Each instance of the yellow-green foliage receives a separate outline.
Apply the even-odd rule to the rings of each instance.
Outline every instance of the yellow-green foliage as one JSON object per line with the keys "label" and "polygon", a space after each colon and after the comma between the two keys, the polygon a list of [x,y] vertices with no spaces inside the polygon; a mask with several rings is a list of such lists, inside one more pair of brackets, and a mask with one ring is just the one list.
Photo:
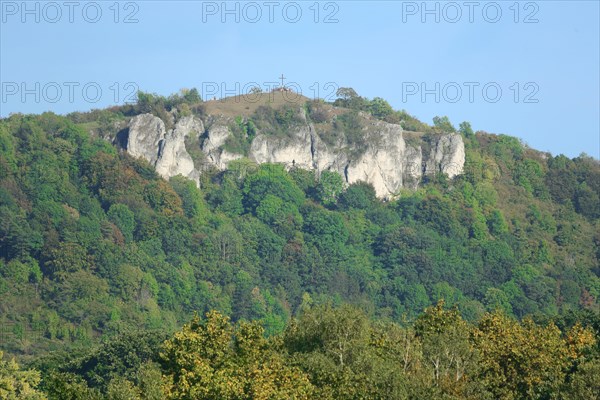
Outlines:
{"label": "yellow-green foliage", "polygon": [[3,358],[3,352],[0,350],[0,399],[7,400],[45,400],[46,396],[41,392],[37,390],[40,380],[40,373],[35,370],[22,370],[14,359],[6,361]]}

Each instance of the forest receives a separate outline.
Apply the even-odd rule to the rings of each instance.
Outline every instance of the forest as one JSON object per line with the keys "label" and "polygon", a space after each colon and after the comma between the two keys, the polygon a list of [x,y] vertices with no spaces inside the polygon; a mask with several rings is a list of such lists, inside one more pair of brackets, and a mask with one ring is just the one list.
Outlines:
{"label": "forest", "polygon": [[[146,161],[130,157],[104,138],[116,135],[115,125],[144,111],[162,116],[176,108],[183,114],[203,113],[203,103],[193,90],[169,98],[141,93],[137,104],[71,114],[11,115],[0,123],[0,399],[368,399],[594,399],[600,391],[596,377],[600,374],[600,162],[584,154],[574,158],[535,151],[515,137],[473,131],[468,121],[455,128],[446,117],[435,117],[432,127],[401,111],[395,111],[382,99],[367,100],[347,90],[332,105],[356,111],[430,135],[453,131],[462,134],[466,147],[465,173],[451,180],[441,174],[429,177],[419,188],[390,201],[377,200],[373,187],[361,181],[345,187],[340,176],[269,164],[257,165],[247,158],[231,162],[226,171],[212,170],[202,174],[200,187],[180,176],[164,181]],[[319,101],[305,104],[310,118],[319,119]],[[250,120],[237,134],[247,138],[257,128]],[[281,131],[292,123],[271,110]]]}

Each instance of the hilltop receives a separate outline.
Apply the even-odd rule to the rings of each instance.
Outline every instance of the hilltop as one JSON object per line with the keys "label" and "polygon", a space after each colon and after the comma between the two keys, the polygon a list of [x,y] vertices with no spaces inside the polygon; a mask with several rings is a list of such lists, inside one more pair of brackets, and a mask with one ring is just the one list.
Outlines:
{"label": "hilltop", "polygon": [[317,178],[324,172],[334,172],[341,176],[346,186],[361,181],[373,185],[377,196],[384,199],[396,197],[403,188],[416,189],[425,177],[441,173],[451,178],[462,173],[465,159],[464,143],[461,136],[453,132],[426,135],[414,133],[405,140],[401,124],[382,121],[365,112],[332,105],[322,102],[305,100],[290,92],[258,93],[256,100],[241,96],[203,103],[204,115],[183,114],[174,110],[162,118],[150,113],[139,114],[131,119],[122,134],[123,149],[133,156],[145,158],[165,180],[181,174],[199,184],[202,172],[211,168],[226,170],[230,163],[244,159],[255,164],[272,163],[285,165],[288,170],[292,167],[315,171]]}

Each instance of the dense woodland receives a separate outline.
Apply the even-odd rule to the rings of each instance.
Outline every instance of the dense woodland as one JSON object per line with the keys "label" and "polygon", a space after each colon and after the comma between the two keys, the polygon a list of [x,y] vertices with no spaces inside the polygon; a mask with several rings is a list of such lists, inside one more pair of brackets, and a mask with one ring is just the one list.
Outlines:
{"label": "dense woodland", "polygon": [[[313,172],[270,164],[256,165],[246,158],[231,163],[227,171],[206,170],[199,186],[180,176],[165,182],[145,160],[133,159],[105,138],[118,138],[117,127],[133,115],[148,111],[162,117],[176,109],[180,115],[203,112],[203,104],[194,90],[167,98],[141,93],[137,104],[65,116],[16,114],[0,121],[0,351],[0,398],[15,399],[289,399],[438,399],[594,399],[598,394],[600,319],[600,163],[585,154],[573,159],[534,151],[514,137],[476,132],[465,122],[456,130],[446,117],[436,118],[430,127],[403,111],[395,111],[382,99],[365,100],[348,88],[333,105],[311,100],[304,107],[317,123],[325,106],[345,109],[338,123],[358,149],[360,143],[355,115],[359,111],[421,133],[425,141],[441,132],[458,131],[466,142],[465,174],[449,181],[444,175],[427,177],[418,190],[402,192],[395,201],[380,202],[369,184],[358,183],[345,187],[340,176],[326,171],[317,178]],[[288,111],[263,107],[252,118],[236,119],[230,146],[245,147],[257,128],[279,134],[294,124]]]}

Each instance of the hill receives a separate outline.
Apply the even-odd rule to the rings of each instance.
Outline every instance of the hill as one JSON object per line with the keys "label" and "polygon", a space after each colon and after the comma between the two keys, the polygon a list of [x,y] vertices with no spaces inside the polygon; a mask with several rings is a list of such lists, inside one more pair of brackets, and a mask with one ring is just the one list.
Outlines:
{"label": "hill", "polygon": [[[411,325],[424,310],[444,298],[446,307],[455,307],[463,320],[476,323],[497,309],[514,318],[558,319],[597,312],[600,293],[600,163],[585,155],[573,159],[534,151],[513,137],[472,131],[468,122],[456,130],[446,118],[436,118],[431,127],[402,111],[393,111],[383,99],[341,98],[332,104],[309,101],[296,105],[308,121],[324,133],[345,115],[359,115],[358,121],[376,126],[399,125],[405,142],[423,146],[442,136],[458,137],[464,145],[465,160],[460,172],[451,177],[440,171],[422,176],[417,186],[399,188],[396,196],[383,201],[373,186],[358,179],[350,182],[333,169],[316,171],[265,160],[258,164],[248,157],[230,161],[222,168],[202,168],[195,181],[176,175],[165,181],[147,159],[134,157],[126,151],[131,121],[145,114],[159,119],[171,133],[182,118],[234,120],[226,139],[241,154],[252,145],[252,125],[275,136],[293,132],[286,102],[245,105],[229,98],[222,103],[201,101],[193,90],[167,98],[141,93],[137,104],[70,115],[13,115],[0,121],[0,300],[1,349],[27,363],[53,351],[83,349],[133,328],[171,335],[193,316],[215,309],[236,321],[257,320],[268,336],[280,335],[296,314],[312,306],[351,304],[376,321]],[[200,143],[183,142],[191,158],[203,156]],[[342,124],[340,140],[348,142],[351,129]],[[361,149],[360,136],[348,150]]]}

